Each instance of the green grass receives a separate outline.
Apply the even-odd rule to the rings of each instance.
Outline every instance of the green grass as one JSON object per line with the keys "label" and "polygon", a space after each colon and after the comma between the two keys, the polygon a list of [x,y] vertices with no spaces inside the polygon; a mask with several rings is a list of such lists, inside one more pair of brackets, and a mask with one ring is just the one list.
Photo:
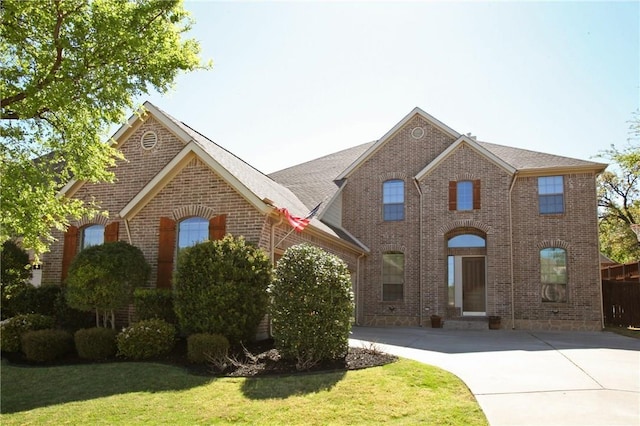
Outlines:
{"label": "green grass", "polygon": [[3,362],[1,373],[1,410],[0,421],[1,425],[52,424],[227,424],[231,423],[268,425],[273,424],[375,424],[379,423],[453,425],[487,425],[486,418],[468,388],[456,376],[437,368],[406,359],[385,366],[356,371],[260,378],[216,378],[191,375],[179,367],[150,363],[113,363],[50,367],[19,367]]}

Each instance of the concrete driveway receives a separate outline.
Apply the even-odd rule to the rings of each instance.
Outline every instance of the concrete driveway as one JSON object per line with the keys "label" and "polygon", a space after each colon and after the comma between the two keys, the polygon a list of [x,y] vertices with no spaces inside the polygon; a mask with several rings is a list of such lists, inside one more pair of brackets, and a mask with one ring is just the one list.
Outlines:
{"label": "concrete driveway", "polygon": [[509,330],[456,330],[421,328],[388,328],[354,327],[351,342],[354,346],[374,343],[383,351],[440,367],[455,374],[464,381],[475,396],[491,425],[640,425],[640,340],[605,332],[513,331]]}

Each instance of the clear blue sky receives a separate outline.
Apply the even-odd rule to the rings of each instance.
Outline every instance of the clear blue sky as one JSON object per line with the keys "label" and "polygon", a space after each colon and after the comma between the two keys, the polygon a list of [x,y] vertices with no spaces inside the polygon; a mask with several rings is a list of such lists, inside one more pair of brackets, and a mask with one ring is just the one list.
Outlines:
{"label": "clear blue sky", "polygon": [[458,132],[472,132],[479,140],[589,160],[612,144],[623,147],[629,137],[628,122],[640,105],[640,2],[416,2],[394,3],[366,2],[246,2],[185,2],[196,23],[190,35],[200,41],[204,58],[214,60],[213,70],[182,75],[172,93],[145,98],[202,133],[262,171],[267,173],[379,138],[417,105]]}

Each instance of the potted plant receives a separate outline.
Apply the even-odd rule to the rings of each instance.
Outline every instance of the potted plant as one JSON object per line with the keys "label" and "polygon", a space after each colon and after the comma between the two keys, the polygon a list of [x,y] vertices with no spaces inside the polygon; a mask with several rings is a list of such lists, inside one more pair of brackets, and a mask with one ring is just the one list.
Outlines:
{"label": "potted plant", "polygon": [[438,315],[434,315],[436,314],[430,316],[431,323],[431,327],[434,328],[442,328],[442,318]]}
{"label": "potted plant", "polygon": [[496,315],[492,316],[489,316],[489,329],[495,330],[500,329],[501,321],[501,317],[499,316],[494,316]]}

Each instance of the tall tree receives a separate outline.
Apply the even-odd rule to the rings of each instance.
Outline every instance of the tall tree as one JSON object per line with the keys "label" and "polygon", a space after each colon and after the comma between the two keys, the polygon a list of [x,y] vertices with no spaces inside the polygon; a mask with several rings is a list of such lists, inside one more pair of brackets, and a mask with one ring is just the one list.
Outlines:
{"label": "tall tree", "polygon": [[600,214],[599,226],[601,250],[609,257],[617,262],[624,263],[640,260],[640,244],[636,235],[631,229],[631,225],[640,223],[640,145],[637,141],[640,137],[640,115],[636,112],[630,126],[630,136],[627,147],[619,149],[612,145],[611,149],[602,152],[600,156],[612,162],[612,170],[608,170],[601,174],[598,180],[598,202]]}
{"label": "tall tree", "polygon": [[0,108],[0,177],[0,243],[10,237],[23,236],[23,246],[42,254],[52,240],[52,228],[64,230],[71,219],[97,214],[99,206],[58,196],[60,190],[71,178],[93,182],[113,180],[113,174],[108,170],[121,155],[105,139],[112,123],[124,122],[126,112],[134,108],[135,99],[151,90],[163,93],[169,90],[180,72],[209,68],[199,60],[199,43],[182,37],[193,23],[179,0],[47,0],[37,1],[3,0],[0,6]]}

